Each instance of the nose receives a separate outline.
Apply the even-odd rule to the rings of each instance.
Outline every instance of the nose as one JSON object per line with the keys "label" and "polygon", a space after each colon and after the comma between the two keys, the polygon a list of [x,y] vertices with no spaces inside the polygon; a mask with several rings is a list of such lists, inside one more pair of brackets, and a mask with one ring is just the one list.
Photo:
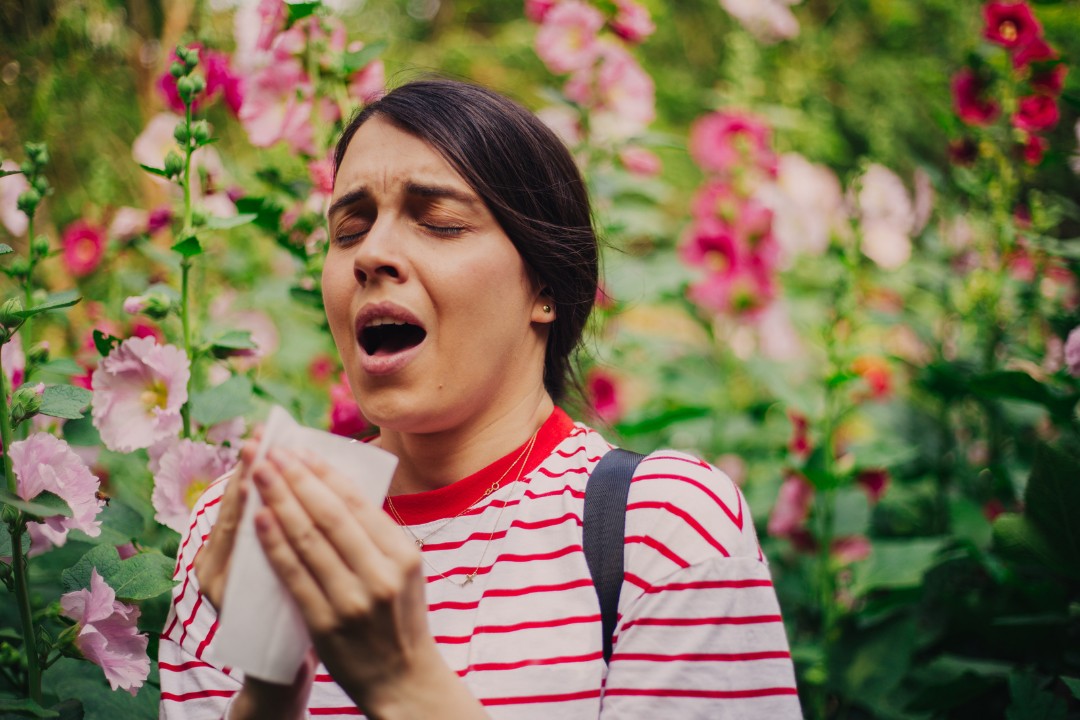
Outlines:
{"label": "nose", "polygon": [[357,282],[363,287],[379,282],[402,283],[408,279],[408,264],[400,242],[400,237],[394,230],[392,216],[380,215],[361,242],[357,246],[353,261],[354,265],[353,270]]}

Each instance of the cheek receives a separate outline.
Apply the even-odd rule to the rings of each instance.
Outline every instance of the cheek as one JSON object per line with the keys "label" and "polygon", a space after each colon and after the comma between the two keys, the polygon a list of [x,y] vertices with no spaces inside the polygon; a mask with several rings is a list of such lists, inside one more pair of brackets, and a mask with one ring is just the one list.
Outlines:
{"label": "cheek", "polygon": [[341,345],[341,333],[346,330],[350,320],[351,300],[356,283],[352,271],[352,263],[345,254],[331,250],[326,258],[322,274],[322,294],[327,318],[336,341]]}

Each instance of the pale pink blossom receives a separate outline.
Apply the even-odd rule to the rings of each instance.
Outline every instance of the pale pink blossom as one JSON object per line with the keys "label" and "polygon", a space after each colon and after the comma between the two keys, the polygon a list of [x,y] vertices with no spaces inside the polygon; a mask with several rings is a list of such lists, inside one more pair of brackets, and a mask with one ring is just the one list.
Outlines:
{"label": "pale pink blossom", "polygon": [[130,296],[123,303],[123,311],[130,314],[138,314],[148,307],[148,302],[144,296]]}
{"label": "pale pink blossom", "polygon": [[913,207],[914,217],[913,234],[918,235],[925,227],[929,221],[932,214],[935,201],[935,192],[930,175],[923,168],[917,168],[914,173],[914,200]]}
{"label": "pale pink blossom", "polygon": [[[17,206],[18,197],[31,187],[24,174],[15,174],[0,178],[0,220],[9,233],[16,237],[20,237],[27,232],[29,219]],[[4,171],[10,172],[19,170],[20,164],[10,159],[5,159],[0,167]]]}
{"label": "pale pink blossom", "polygon": [[770,514],[767,527],[768,533],[775,537],[785,537],[791,535],[800,529],[809,515],[811,503],[814,495],[814,487],[801,475],[793,473],[787,476],[779,491],[776,502]]}
{"label": "pale pink blossom", "polygon": [[309,98],[312,91],[311,83],[299,60],[290,57],[276,60],[250,77],[244,101],[238,116],[252,144],[257,147],[269,147],[284,140],[294,152],[314,155],[314,129],[311,123],[313,104],[312,100],[299,98],[298,93],[304,98]]}
{"label": "pale pink blossom", "polygon": [[160,458],[158,471],[154,477],[154,488],[150,499],[156,511],[155,520],[181,533],[187,529],[189,515],[195,503],[210,484],[227,472],[236,464],[239,448],[226,448],[184,438],[170,447]]}
{"label": "pale pink blossom", "polygon": [[11,390],[17,389],[24,382],[26,358],[22,348],[21,334],[15,333],[0,349],[0,362]]}
{"label": "pale pink blossom", "polygon": [[374,59],[361,69],[349,75],[348,95],[364,103],[370,103],[385,95],[385,68],[382,59]]}
{"label": "pale pink blossom", "polygon": [[55,516],[48,518],[36,529],[36,533],[58,547],[65,544],[69,530],[77,528],[93,538],[100,534],[100,522],[95,519],[104,503],[96,497],[100,482],[64,441],[48,433],[33,433],[25,440],[13,442],[10,451],[13,468],[17,479],[17,494],[25,500],[31,500],[45,490],[59,496],[68,504],[73,513],[72,517]]}
{"label": "pale pink blossom", "polygon": [[794,38],[799,34],[799,25],[789,6],[797,4],[802,0],[720,0],[720,4],[725,10],[739,21],[741,25],[759,41],[765,44],[773,44],[783,40]]}
{"label": "pale pink blossom", "polygon": [[157,441],[147,447],[148,459],[148,469],[152,475],[156,475],[160,470],[160,459],[167,451],[178,443],[180,439],[178,435],[173,435]]}
{"label": "pale pink blossom", "polygon": [[660,159],[655,153],[643,148],[632,146],[624,149],[619,155],[620,161],[626,170],[632,174],[647,177],[653,177],[659,175],[662,170],[662,164]]}
{"label": "pale pink blossom", "polygon": [[240,446],[247,428],[247,424],[243,416],[237,416],[236,418],[218,423],[208,428],[206,434],[206,438],[208,442],[216,445],[223,445],[227,443],[232,447],[236,448]]}
{"label": "pale pink blossom", "polygon": [[597,35],[604,24],[604,17],[598,9],[578,0],[564,0],[548,11],[535,38],[535,51],[553,73],[564,74],[587,67],[594,62],[599,51]]}
{"label": "pale pink blossom", "polygon": [[1070,374],[1074,377],[1080,377],[1080,326],[1071,330],[1067,337],[1064,350],[1065,363]]}
{"label": "pale pink blossom", "polygon": [[134,542],[130,542],[123,545],[116,546],[116,549],[121,560],[125,560],[138,554],[139,552],[138,548],[135,546]]}
{"label": "pale pink blossom", "polygon": [[616,0],[617,13],[611,23],[612,29],[620,36],[629,42],[634,44],[641,43],[655,31],[656,27],[652,20],[648,9],[633,0]]}
{"label": "pale pink blossom", "polygon": [[[147,124],[143,131],[135,140],[132,146],[132,155],[136,162],[150,167],[163,168],[166,154],[171,150],[177,150],[177,145],[173,133],[176,126],[182,120],[179,116],[169,112],[162,112],[154,116]],[[156,175],[151,177],[157,182],[165,184],[167,180]]]}
{"label": "pale pink blossom", "polygon": [[913,230],[915,222],[915,213],[909,194],[902,181],[896,174],[884,166],[873,164],[862,177],[857,198],[863,235],[861,247],[863,253],[885,270],[896,270],[910,259],[912,247],[909,235]]}
{"label": "pale pink blossom", "polygon": [[631,53],[621,46],[612,42],[602,43],[601,59],[596,75],[596,104],[593,121],[596,135],[613,139],[627,138],[642,133],[655,118],[655,86],[651,77],[640,65]]}
{"label": "pale pink blossom", "polygon": [[146,448],[161,440],[176,436],[182,427],[181,409],[188,397],[187,386],[190,375],[188,358],[185,352],[172,345],[160,345],[152,338],[130,338],[122,343],[101,360],[92,378],[93,396],[93,422],[107,448],[120,452],[131,452],[140,448]]}
{"label": "pale pink blossom", "polygon": [[237,208],[232,200],[226,192],[214,192],[203,196],[201,203],[202,208],[210,217],[226,218],[235,217],[238,213]]}
{"label": "pale pink blossom", "polygon": [[728,174],[737,168],[757,169],[770,176],[775,174],[777,160],[770,146],[772,133],[770,126],[763,120],[749,113],[738,111],[712,112],[696,120],[691,127],[689,146],[691,157],[706,171]]}
{"label": "pale pink blossom", "polygon": [[114,215],[108,231],[109,236],[121,240],[129,240],[148,232],[149,214],[146,210],[127,206],[118,208]]}
{"label": "pale pink blossom", "polygon": [[865,535],[855,534],[834,539],[830,548],[830,552],[832,559],[841,565],[845,565],[868,558],[871,554],[872,550],[871,542]]}
{"label": "pale pink blossom", "polygon": [[757,320],[757,325],[759,341],[759,351],[764,358],[779,362],[789,362],[797,359],[803,355],[803,350],[796,330],[792,322],[787,307],[780,301],[773,303],[763,310]]}
{"label": "pale pink blossom", "polygon": [[313,191],[332,196],[334,184],[334,168],[332,160],[328,158],[309,161],[307,165],[309,176],[313,185]]}
{"label": "pale pink blossom", "polygon": [[257,9],[259,20],[259,33],[255,45],[257,50],[269,50],[276,35],[284,29],[287,19],[287,9],[284,0],[260,0]]}
{"label": "pale pink blossom", "polygon": [[93,567],[91,574],[90,588],[64,594],[60,601],[62,615],[76,621],[80,629],[73,643],[86,659],[101,667],[113,690],[121,688],[135,696],[150,672],[150,660],[147,654],[148,636],[138,632],[137,622],[141,612],[138,607],[117,601],[115,593]]}
{"label": "pale pink blossom", "polygon": [[579,114],[568,107],[562,106],[548,106],[537,112],[537,117],[543,122],[571,149],[577,147],[582,141],[582,131]]}
{"label": "pale pink blossom", "polygon": [[1042,367],[1043,371],[1049,374],[1055,374],[1064,367],[1065,356],[1064,351],[1064,344],[1058,335],[1052,333],[1046,338],[1045,347],[1045,352]]}
{"label": "pale pink blossom", "polygon": [[778,159],[776,182],[760,185],[754,196],[774,213],[772,231],[784,253],[785,264],[789,264],[798,254],[821,255],[827,250],[833,233],[841,233],[847,221],[840,182],[829,167],[812,163],[798,153],[786,153]]}

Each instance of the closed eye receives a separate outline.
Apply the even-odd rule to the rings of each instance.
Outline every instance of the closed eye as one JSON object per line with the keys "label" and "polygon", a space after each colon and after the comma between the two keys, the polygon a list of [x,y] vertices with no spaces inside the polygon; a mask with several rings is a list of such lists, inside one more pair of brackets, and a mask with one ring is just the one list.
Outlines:
{"label": "closed eye", "polygon": [[453,226],[439,226],[427,224],[421,226],[438,235],[451,236],[459,234],[465,230],[465,227]]}
{"label": "closed eye", "polygon": [[366,231],[348,234],[340,234],[336,236],[335,241],[338,245],[348,245],[354,242],[366,234]]}

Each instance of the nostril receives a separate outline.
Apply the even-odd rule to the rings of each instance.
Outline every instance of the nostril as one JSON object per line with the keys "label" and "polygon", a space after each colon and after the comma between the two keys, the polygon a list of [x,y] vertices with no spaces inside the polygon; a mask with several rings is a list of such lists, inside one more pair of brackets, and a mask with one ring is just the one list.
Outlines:
{"label": "nostril", "polygon": [[391,266],[388,265],[380,267],[379,270],[384,272],[391,277],[397,279],[399,276],[397,269]]}
{"label": "nostril", "polygon": [[367,280],[367,274],[361,270],[357,269],[354,272],[356,279],[361,285],[366,284]]}

